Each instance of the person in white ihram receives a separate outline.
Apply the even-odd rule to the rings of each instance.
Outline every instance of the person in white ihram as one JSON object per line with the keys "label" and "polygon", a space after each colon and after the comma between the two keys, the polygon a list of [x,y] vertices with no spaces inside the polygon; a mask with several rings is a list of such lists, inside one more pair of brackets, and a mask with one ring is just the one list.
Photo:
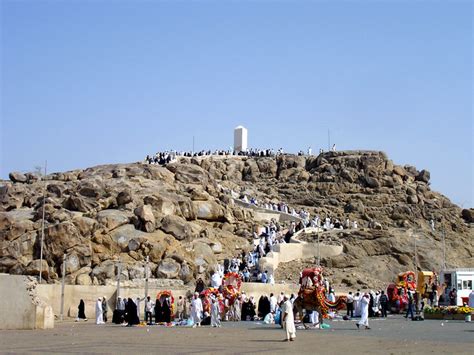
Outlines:
{"label": "person in white ihram", "polygon": [[96,324],[104,324],[103,318],[102,305],[102,299],[100,298],[99,297],[96,303]]}
{"label": "person in white ihram", "polygon": [[368,321],[368,316],[369,300],[369,296],[366,292],[361,298],[360,300],[361,306],[361,318],[360,320],[356,325],[359,329],[360,325],[364,325],[366,329],[370,329]]}
{"label": "person in white ihram", "polygon": [[296,336],[296,330],[294,322],[293,308],[293,304],[290,302],[289,298],[286,294],[284,297],[284,302],[281,311],[283,328],[285,329],[286,333],[286,339],[283,340],[285,341],[294,341]]}
{"label": "person in white ihram", "polygon": [[219,302],[215,296],[211,297],[211,326],[214,327],[221,327],[220,316]]}
{"label": "person in white ihram", "polygon": [[191,318],[193,322],[193,327],[199,326],[200,328],[201,324],[203,308],[201,299],[199,297],[199,293],[196,292],[191,303]]}

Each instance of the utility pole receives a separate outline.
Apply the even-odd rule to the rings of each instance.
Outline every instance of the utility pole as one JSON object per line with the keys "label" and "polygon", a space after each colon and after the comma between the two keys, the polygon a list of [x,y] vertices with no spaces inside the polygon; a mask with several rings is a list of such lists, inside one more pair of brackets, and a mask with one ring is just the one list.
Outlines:
{"label": "utility pole", "polygon": [[317,240],[318,250],[318,254],[317,265],[320,266],[321,257],[320,248],[320,235],[318,230],[317,232]]}
{"label": "utility pole", "polygon": [[118,304],[118,299],[120,296],[120,288],[121,270],[122,266],[121,263],[121,259],[119,258],[117,269],[118,273],[117,278],[117,289],[116,294],[117,302]]}
{"label": "utility pole", "polygon": [[61,321],[63,321],[64,313],[64,296],[65,284],[66,264],[66,253],[64,253],[63,256],[62,273],[61,292],[61,300],[60,313],[60,317]]}
{"label": "utility pole", "polygon": [[415,270],[415,274],[418,270],[417,263],[417,248],[416,237],[416,233],[413,235],[414,239],[414,260]]}
{"label": "utility pole", "polygon": [[149,275],[148,271],[149,265],[148,267],[149,261],[149,256],[146,256],[145,269],[145,300],[148,295],[148,289]]}
{"label": "utility pole", "polygon": [[[40,252],[40,263],[39,282],[41,285],[42,281],[42,271],[43,251],[44,235],[45,215],[45,208],[46,188],[46,184],[45,182],[43,189],[43,195],[42,204],[43,202],[42,211],[42,227],[41,231]],[[44,178],[46,178],[47,170],[47,161],[45,161],[44,176]]]}
{"label": "utility pole", "polygon": [[442,234],[443,252],[442,270],[443,272],[446,268],[446,251],[445,240],[446,234],[445,229],[443,226]]}

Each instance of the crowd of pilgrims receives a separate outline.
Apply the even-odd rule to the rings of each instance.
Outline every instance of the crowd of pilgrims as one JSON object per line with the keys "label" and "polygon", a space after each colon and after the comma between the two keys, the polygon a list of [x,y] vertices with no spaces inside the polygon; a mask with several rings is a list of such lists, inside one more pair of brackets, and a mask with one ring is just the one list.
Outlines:
{"label": "crowd of pilgrims", "polygon": [[[303,228],[313,227],[325,231],[336,229],[347,229],[351,228],[358,229],[358,221],[351,221],[347,218],[343,221],[336,218],[327,216],[326,218],[322,218],[318,215],[311,217],[309,212],[303,208],[298,211],[294,208],[290,208],[287,203],[281,202],[277,203],[268,201],[262,202],[253,197],[248,198],[247,195],[241,195],[240,200],[246,203],[262,208],[283,213],[289,214],[300,219],[300,223],[295,228],[297,231]],[[234,196],[239,195],[230,190],[230,195]]]}
{"label": "crowd of pilgrims", "polygon": [[[203,150],[195,152],[191,151],[177,151],[173,150],[158,152],[152,155],[146,155],[145,162],[149,164],[155,164],[164,165],[173,162],[179,157],[193,157],[216,156],[236,156],[259,157],[275,157],[279,155],[285,154],[283,148],[279,148],[278,150],[270,149],[261,149],[251,148],[244,151],[234,151],[233,149],[225,150]],[[305,155],[301,150],[297,155]],[[311,155],[311,149],[310,147],[307,154]]]}
{"label": "crowd of pilgrims", "polygon": [[[138,325],[143,321],[147,324],[170,324],[174,322],[181,325],[192,325],[196,326],[207,325],[220,326],[221,313],[220,308],[212,307],[212,304],[217,304],[217,299],[211,296],[211,307],[209,311],[204,310],[199,291],[197,291],[191,296],[186,298],[179,295],[174,313],[170,297],[164,297],[154,300],[149,297],[145,298],[127,299],[118,297],[112,319],[112,323],[129,326]],[[263,320],[269,324],[278,323],[280,309],[285,297],[283,292],[276,298],[272,292],[269,296],[263,294],[257,302],[253,296],[248,297],[243,291],[233,304],[229,305],[225,299],[226,307],[222,319],[226,321],[248,321]],[[108,320],[108,307],[105,298],[99,298],[96,303],[96,324],[105,324]],[[81,298],[78,308],[78,317],[75,321],[86,320],[84,302]],[[219,309],[217,318],[212,316],[213,308]],[[292,303],[296,298],[293,293],[289,299]],[[196,290],[200,289],[199,281],[196,286]],[[192,323],[187,322],[186,319],[192,319]]]}
{"label": "crowd of pilgrims", "polygon": [[[237,156],[260,157],[274,157],[285,154],[283,147],[276,150],[272,148],[266,149],[250,148],[244,151],[235,151],[231,148],[227,150],[201,150],[196,152],[192,151],[179,151],[173,150],[158,152],[153,155],[147,155],[144,161],[150,164],[158,164],[163,165],[172,162],[178,157],[191,157],[214,156]],[[305,155],[312,156],[312,148],[308,147]],[[304,156],[305,152],[301,150],[296,154],[299,156]],[[334,143],[330,151],[336,151],[336,146]],[[321,147],[319,154],[325,153]]]}

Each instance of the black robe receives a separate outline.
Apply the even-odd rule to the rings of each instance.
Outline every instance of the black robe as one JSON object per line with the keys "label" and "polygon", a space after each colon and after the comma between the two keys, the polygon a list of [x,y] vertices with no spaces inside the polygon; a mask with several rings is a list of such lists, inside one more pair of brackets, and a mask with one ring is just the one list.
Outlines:
{"label": "black robe", "polygon": [[263,318],[269,313],[271,308],[270,305],[270,301],[267,296],[261,296],[258,303],[258,313],[259,317]]}
{"label": "black robe", "polygon": [[81,298],[78,308],[78,318],[81,319],[86,319],[85,312],[85,305],[83,300]]}
{"label": "black robe", "polygon": [[137,313],[137,307],[136,305],[131,298],[129,298],[127,303],[125,313],[126,311],[126,320],[129,326],[135,325],[140,323]]}
{"label": "black robe", "polygon": [[156,323],[160,323],[163,322],[163,312],[161,303],[159,299],[157,299],[155,305],[154,309],[155,311],[155,321]]}
{"label": "black robe", "polygon": [[253,320],[255,315],[255,307],[252,302],[248,301],[242,304],[241,319],[242,321],[246,321],[248,316],[249,318],[250,316],[250,320]]}
{"label": "black robe", "polygon": [[171,310],[170,303],[168,300],[164,300],[162,308],[163,319],[162,321],[166,323],[170,323],[171,321]]}
{"label": "black robe", "polygon": [[195,291],[196,292],[200,293],[199,294],[203,291],[205,287],[204,282],[202,279],[198,279],[196,284]]}

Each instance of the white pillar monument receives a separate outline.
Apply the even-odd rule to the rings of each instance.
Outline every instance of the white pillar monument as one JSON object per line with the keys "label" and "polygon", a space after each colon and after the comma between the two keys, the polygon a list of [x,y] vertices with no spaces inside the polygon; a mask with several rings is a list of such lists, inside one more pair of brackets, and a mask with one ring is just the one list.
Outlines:
{"label": "white pillar monument", "polygon": [[247,133],[248,133],[246,128],[242,126],[237,126],[234,130],[234,151],[237,152],[246,151],[248,147],[247,145],[248,141],[247,138]]}

